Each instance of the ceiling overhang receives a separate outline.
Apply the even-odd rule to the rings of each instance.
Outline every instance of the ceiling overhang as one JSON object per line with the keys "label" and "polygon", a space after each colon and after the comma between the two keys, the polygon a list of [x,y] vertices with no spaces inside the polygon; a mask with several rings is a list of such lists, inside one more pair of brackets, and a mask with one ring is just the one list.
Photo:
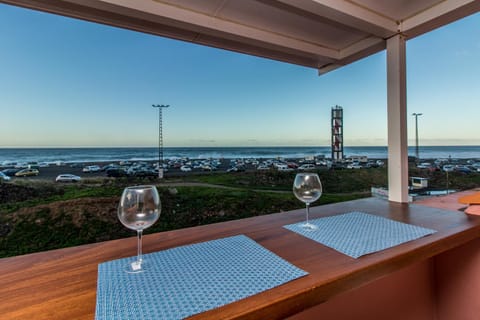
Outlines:
{"label": "ceiling overhang", "polygon": [[1,2],[147,33],[272,59],[318,69],[321,74],[356,61],[386,48],[386,39],[401,33],[409,39],[430,31],[471,14],[480,11],[480,0],[393,0],[387,1],[365,0],[134,0],[0,0]]}

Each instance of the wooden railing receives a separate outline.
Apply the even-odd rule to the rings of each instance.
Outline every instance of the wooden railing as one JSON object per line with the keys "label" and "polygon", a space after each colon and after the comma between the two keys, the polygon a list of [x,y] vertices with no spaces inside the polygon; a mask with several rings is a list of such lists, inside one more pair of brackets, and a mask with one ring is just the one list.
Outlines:
{"label": "wooden railing", "polygon": [[[311,208],[312,219],[352,211],[362,211],[399,221],[437,230],[435,234],[382,251],[355,259],[349,257],[281,227],[304,219],[304,210],[299,210],[149,235],[144,237],[144,253],[153,252],[182,245],[195,243],[234,235],[243,234],[301,269],[307,271],[309,275],[253,296],[192,317],[196,319],[279,319],[288,317],[306,319],[312,316],[307,308],[321,315],[321,305],[328,306],[328,302],[343,296],[348,297],[349,293],[419,264],[431,265],[440,256],[474,241],[480,237],[480,218],[468,216],[462,213],[409,204],[398,204],[371,198]],[[93,319],[95,312],[97,277],[97,267],[99,263],[128,256],[135,256],[137,241],[133,238],[123,239],[9,258],[0,259],[0,319]]]}

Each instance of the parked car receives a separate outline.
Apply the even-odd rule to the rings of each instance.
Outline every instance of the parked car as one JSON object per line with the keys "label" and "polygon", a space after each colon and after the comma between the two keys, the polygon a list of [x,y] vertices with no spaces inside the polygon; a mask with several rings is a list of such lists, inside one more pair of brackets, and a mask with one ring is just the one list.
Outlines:
{"label": "parked car", "polygon": [[361,166],[358,162],[354,162],[352,163],[347,165],[347,169],[359,169],[363,168],[362,165]]}
{"label": "parked car", "polygon": [[472,172],[472,170],[465,166],[456,166],[454,170],[458,172],[465,173],[467,174]]}
{"label": "parked car", "polygon": [[110,168],[112,169],[107,169],[106,172],[107,177],[124,177],[128,176],[128,175],[125,169],[121,168]]}
{"label": "parked car", "polygon": [[266,165],[259,165],[257,168],[257,170],[261,171],[270,170],[270,167]]}
{"label": "parked car", "polygon": [[0,172],[0,182],[7,182],[11,180],[11,177],[7,175],[2,172]]}
{"label": "parked car", "polygon": [[454,171],[455,168],[454,165],[444,165],[442,169],[445,172],[450,172]]}
{"label": "parked car", "polygon": [[298,164],[297,164],[294,162],[287,162],[287,165],[289,168],[296,169],[299,167]]}
{"label": "parked car", "polygon": [[55,180],[57,182],[79,182],[81,179],[81,177],[76,175],[70,174],[61,174],[57,176]]}
{"label": "parked car", "polygon": [[109,169],[118,168],[119,166],[115,164],[110,164],[106,165],[102,167],[101,166],[101,171],[105,171]]}
{"label": "parked car", "polygon": [[278,164],[276,167],[277,170],[280,171],[293,171],[294,169],[290,167],[286,164]]}
{"label": "parked car", "polygon": [[236,165],[238,166],[234,166],[228,169],[227,168],[227,172],[242,172],[246,170],[244,166],[240,165]]}
{"label": "parked car", "polygon": [[297,169],[303,171],[310,170],[314,170],[316,169],[315,165],[311,164],[304,164],[302,165]]}
{"label": "parked car", "polygon": [[184,165],[180,167],[180,170],[183,172],[191,172],[192,170],[192,168],[190,166]]}
{"label": "parked car", "polygon": [[157,171],[150,169],[141,169],[134,172],[134,174],[135,177],[147,177],[151,178],[158,177],[159,175],[158,171]]}
{"label": "parked car", "polygon": [[16,177],[36,176],[39,174],[39,170],[29,168],[31,169],[23,169],[19,171],[16,173],[15,174]]}
{"label": "parked car", "polygon": [[90,165],[85,167],[81,170],[86,173],[94,172],[98,172],[102,169],[97,165]]}
{"label": "parked car", "polygon": [[20,169],[12,168],[8,168],[10,169],[6,169],[2,170],[2,173],[6,175],[12,177],[10,176],[15,176],[16,173],[20,171]]}
{"label": "parked car", "polygon": [[379,166],[376,162],[372,161],[368,161],[366,165],[365,164],[365,168],[377,168]]}
{"label": "parked car", "polygon": [[71,166],[69,167],[74,168],[83,168],[84,165],[81,163],[73,163],[69,165]]}
{"label": "parked car", "polygon": [[422,169],[428,169],[432,168],[432,164],[428,162],[423,162],[425,163],[420,163],[417,167],[417,168]]}
{"label": "parked car", "polygon": [[28,167],[28,163],[24,162],[19,162],[15,164],[14,167],[14,168],[19,169],[29,168]]}

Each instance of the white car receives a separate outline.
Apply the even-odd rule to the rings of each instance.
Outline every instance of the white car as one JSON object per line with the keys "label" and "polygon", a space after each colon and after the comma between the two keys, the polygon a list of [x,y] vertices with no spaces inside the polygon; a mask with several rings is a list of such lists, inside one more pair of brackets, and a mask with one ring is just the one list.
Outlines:
{"label": "white car", "polygon": [[82,171],[86,173],[93,172],[98,172],[102,169],[97,165],[89,165],[91,166],[87,166],[82,169]]}
{"label": "white car", "polygon": [[454,165],[450,165],[446,164],[448,165],[444,165],[442,169],[445,172],[450,172],[454,171],[455,167]]}
{"label": "white car", "polygon": [[277,165],[276,167],[278,171],[292,171],[295,169],[288,167],[288,165],[281,164],[283,165]]}
{"label": "white car", "polygon": [[11,177],[7,175],[2,172],[0,172],[0,181],[2,181],[7,182],[11,180]]}
{"label": "white car", "polygon": [[71,174],[61,174],[57,176],[55,180],[57,182],[79,182],[81,179],[81,177]]}
{"label": "white car", "polygon": [[302,165],[297,169],[303,171],[310,170],[314,170],[316,169],[315,165],[311,164],[304,164]]}
{"label": "white car", "polygon": [[192,168],[190,166],[184,165],[180,167],[180,170],[183,172],[191,172],[192,170]]}
{"label": "white car", "polygon": [[417,168],[422,169],[428,169],[432,168],[432,164],[428,162],[423,162],[425,163],[420,163],[417,167]]}
{"label": "white car", "polygon": [[355,163],[352,163],[348,165],[347,164],[347,169],[359,169],[363,168],[359,163],[353,162]]}

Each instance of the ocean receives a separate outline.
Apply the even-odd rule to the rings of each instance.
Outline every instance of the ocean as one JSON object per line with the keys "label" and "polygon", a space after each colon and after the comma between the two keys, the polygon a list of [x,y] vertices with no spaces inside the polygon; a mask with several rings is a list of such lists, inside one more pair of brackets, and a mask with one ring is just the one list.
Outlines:
{"label": "ocean", "polygon": [[[124,148],[0,148],[0,165],[10,162],[45,162],[50,163],[63,162],[67,163],[130,161],[154,161],[158,159],[158,147],[126,147]],[[308,146],[304,147],[164,147],[164,159],[188,158],[193,159],[224,158],[288,158],[302,158],[310,156],[321,156],[330,157],[331,153],[330,147],[324,146],[315,147]],[[421,159],[451,158],[456,159],[480,159],[480,146],[424,146],[419,149]],[[360,147],[344,147],[345,156],[366,156],[373,159],[387,159],[387,146],[374,146]],[[409,155],[415,156],[415,147],[409,147]]]}

